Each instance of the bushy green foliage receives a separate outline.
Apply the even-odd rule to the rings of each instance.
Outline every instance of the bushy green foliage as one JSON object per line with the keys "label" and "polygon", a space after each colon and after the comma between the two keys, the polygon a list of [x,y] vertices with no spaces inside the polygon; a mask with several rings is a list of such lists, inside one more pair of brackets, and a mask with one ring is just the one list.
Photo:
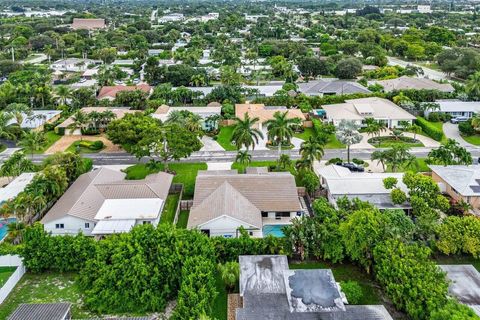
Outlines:
{"label": "bushy green foliage", "polygon": [[437,310],[432,312],[429,320],[478,320],[480,319],[471,308],[454,300],[450,300],[441,308]]}
{"label": "bushy green foliage", "polygon": [[384,187],[387,189],[391,189],[395,187],[398,182],[398,179],[394,177],[388,177],[383,180]]}
{"label": "bushy green foliage", "polygon": [[391,199],[393,204],[395,204],[399,205],[404,203],[407,201],[407,197],[404,191],[403,191],[400,189],[396,188],[391,191]]}
{"label": "bushy green foliage", "polygon": [[423,132],[433,139],[437,141],[441,141],[444,137],[444,135],[443,131],[434,126],[426,120],[424,118],[418,117],[417,116],[416,124],[420,126],[421,127]]}
{"label": "bushy green foliage", "polygon": [[436,246],[441,252],[448,255],[453,254],[460,254],[462,253],[469,254],[477,258],[480,257],[480,219],[474,216],[468,216],[462,217],[450,216],[443,220],[436,230],[437,237]]}
{"label": "bushy green foliage", "polygon": [[230,292],[237,284],[239,279],[240,271],[240,267],[238,262],[233,261],[229,261],[224,264],[218,264],[217,268],[223,281],[225,285],[228,289]]}
{"label": "bushy green foliage", "polygon": [[443,307],[446,302],[448,290],[448,284],[445,278],[445,274],[437,267],[435,263],[429,260],[431,250],[416,244],[409,245],[397,240],[389,240],[384,243],[377,246],[374,250],[375,272],[377,280],[385,287],[386,292],[396,307],[404,311],[413,319],[420,320],[429,319],[432,312]]}
{"label": "bushy green foliage", "polygon": [[347,300],[349,304],[353,305],[358,304],[361,300],[363,296],[362,287],[355,281],[346,281],[344,282],[340,282],[341,291],[346,295]]}
{"label": "bushy green foliage", "polygon": [[458,128],[461,134],[465,135],[466,136],[470,136],[475,134],[475,130],[472,125],[471,120],[467,121],[458,123]]}

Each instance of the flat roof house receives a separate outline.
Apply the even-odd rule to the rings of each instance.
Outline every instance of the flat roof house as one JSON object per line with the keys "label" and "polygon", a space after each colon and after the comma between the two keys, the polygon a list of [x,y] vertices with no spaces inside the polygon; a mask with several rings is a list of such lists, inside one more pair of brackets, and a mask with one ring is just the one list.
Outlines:
{"label": "flat roof house", "polygon": [[303,215],[303,209],[301,205],[293,175],[286,172],[270,172],[256,168],[250,168],[246,174],[238,174],[237,170],[223,171],[199,171],[196,181],[193,203],[190,212],[188,223],[188,229],[196,228],[212,236],[236,237],[240,227],[248,229],[253,237],[261,237],[272,231],[272,226],[280,227],[291,223],[291,219]]}
{"label": "flat roof house", "polygon": [[6,186],[0,189],[0,204],[15,198],[18,194],[22,192],[26,187],[33,179],[36,173],[25,172],[21,174],[13,180]]}
{"label": "flat roof house", "polygon": [[432,112],[439,112],[448,114],[454,118],[455,117],[461,116],[469,118],[473,117],[473,115],[480,112],[480,101],[465,101],[457,100],[451,99],[453,100],[439,100],[435,101],[439,106],[439,110],[426,110],[425,113],[426,118]]}
{"label": "flat roof house", "polygon": [[44,225],[45,230],[55,235],[75,234],[81,232],[87,235],[101,236],[116,233],[127,232],[136,225],[149,223],[154,225],[158,224],[163,208],[169,192],[173,177],[172,175],[162,172],[150,175],[142,180],[125,180],[125,173],[103,167],[82,175],[75,181],[44,217],[41,221]]}
{"label": "flat roof house", "polygon": [[432,179],[437,182],[441,191],[447,194],[456,201],[463,201],[468,203],[472,206],[473,210],[472,210],[475,215],[480,215],[480,165],[451,165],[447,166],[435,165],[428,165],[432,171]]}
{"label": "flat roof house", "polygon": [[304,94],[308,96],[340,95],[362,93],[371,93],[371,91],[356,82],[352,81],[340,80],[336,79],[330,80],[325,80],[312,80],[308,82],[303,83],[299,83],[299,91]]}
{"label": "flat roof house", "polygon": [[388,177],[395,177],[398,181],[397,186],[407,194],[408,188],[402,183],[403,173],[380,173],[358,172],[352,172],[348,169],[337,165],[328,165],[318,170],[322,187],[326,189],[329,202],[335,206],[339,198],[346,197],[349,199],[357,198],[363,201],[367,201],[374,205],[380,209],[411,209],[411,205],[407,203],[400,205],[396,205],[392,203],[390,195],[391,191],[384,187],[383,180]]}
{"label": "flat roof house", "polygon": [[106,27],[105,19],[90,19],[74,18],[71,27],[75,30],[81,29],[94,30],[107,28]]}
{"label": "flat roof house", "polygon": [[101,88],[99,93],[98,94],[97,99],[99,100],[106,99],[111,101],[115,100],[117,93],[125,91],[131,91],[140,90],[150,95],[153,89],[152,87],[147,84],[138,84],[140,85],[130,86],[121,85],[111,86],[105,86]]}
{"label": "flat roof house", "polygon": [[398,78],[385,80],[371,81],[370,84],[379,84],[384,88],[384,92],[389,92],[397,90],[405,90],[410,89],[423,90],[421,89],[430,90],[437,90],[443,92],[449,93],[455,91],[452,85],[448,83],[439,83],[429,79],[404,76]]}
{"label": "flat roof house", "polygon": [[250,104],[235,104],[235,113],[236,117],[243,119],[246,113],[251,117],[249,118],[254,118],[258,117],[259,121],[256,125],[258,129],[262,130],[263,124],[267,121],[274,118],[274,114],[277,112],[287,112],[287,118],[291,119],[298,118],[303,121],[307,120],[304,115],[300,109],[287,109],[286,107],[276,106],[266,106],[263,104]]}
{"label": "flat roof house", "polygon": [[400,122],[405,121],[411,123],[417,118],[394,103],[386,99],[374,97],[349,100],[347,100],[343,103],[327,105],[322,106],[326,114],[326,120],[332,123],[336,126],[343,120],[351,120],[362,126],[363,121],[368,118],[372,118],[383,123],[389,128],[401,127]]}
{"label": "flat roof house", "polygon": [[336,282],[331,269],[289,269],[287,257],[282,255],[251,255],[239,257],[240,269],[240,295],[243,300],[242,307],[236,309],[235,320],[256,320],[260,319],[271,320],[277,319],[290,320],[393,320],[383,305],[349,305],[340,285]]}

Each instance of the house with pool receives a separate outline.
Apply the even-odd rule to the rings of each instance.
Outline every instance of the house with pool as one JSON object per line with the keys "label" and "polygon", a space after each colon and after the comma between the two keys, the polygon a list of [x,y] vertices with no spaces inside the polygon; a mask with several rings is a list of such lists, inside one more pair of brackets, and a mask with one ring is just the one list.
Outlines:
{"label": "house with pool", "polygon": [[188,224],[188,229],[198,229],[210,236],[235,237],[240,235],[239,229],[244,228],[252,237],[263,237],[268,235],[283,236],[282,228],[286,225],[291,224],[292,219],[302,216],[308,212],[303,205],[296,186],[294,176],[287,172],[268,172],[266,168],[248,168],[246,174],[239,174],[236,170],[216,171],[199,171],[196,181],[194,198],[189,217]]}

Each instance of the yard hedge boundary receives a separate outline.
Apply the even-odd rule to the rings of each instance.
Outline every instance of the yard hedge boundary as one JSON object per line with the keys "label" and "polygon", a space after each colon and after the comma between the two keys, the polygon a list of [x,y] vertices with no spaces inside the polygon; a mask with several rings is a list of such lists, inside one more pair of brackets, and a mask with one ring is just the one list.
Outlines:
{"label": "yard hedge boundary", "polygon": [[429,122],[425,119],[421,117],[417,117],[416,123],[421,127],[423,132],[433,139],[437,141],[441,141],[445,136],[442,130],[440,130],[434,126]]}

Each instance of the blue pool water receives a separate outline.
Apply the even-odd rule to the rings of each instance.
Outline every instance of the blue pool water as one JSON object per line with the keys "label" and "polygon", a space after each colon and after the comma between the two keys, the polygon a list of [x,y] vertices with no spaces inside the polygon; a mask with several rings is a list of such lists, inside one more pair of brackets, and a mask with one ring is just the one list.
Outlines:
{"label": "blue pool water", "polygon": [[285,236],[282,230],[282,228],[286,225],[282,225],[281,224],[277,225],[264,225],[262,229],[263,235],[265,237],[269,235],[271,235],[275,237],[283,237]]}
{"label": "blue pool water", "polygon": [[0,241],[7,235],[8,231],[8,224],[16,221],[16,218],[10,218],[6,219],[0,219]]}

